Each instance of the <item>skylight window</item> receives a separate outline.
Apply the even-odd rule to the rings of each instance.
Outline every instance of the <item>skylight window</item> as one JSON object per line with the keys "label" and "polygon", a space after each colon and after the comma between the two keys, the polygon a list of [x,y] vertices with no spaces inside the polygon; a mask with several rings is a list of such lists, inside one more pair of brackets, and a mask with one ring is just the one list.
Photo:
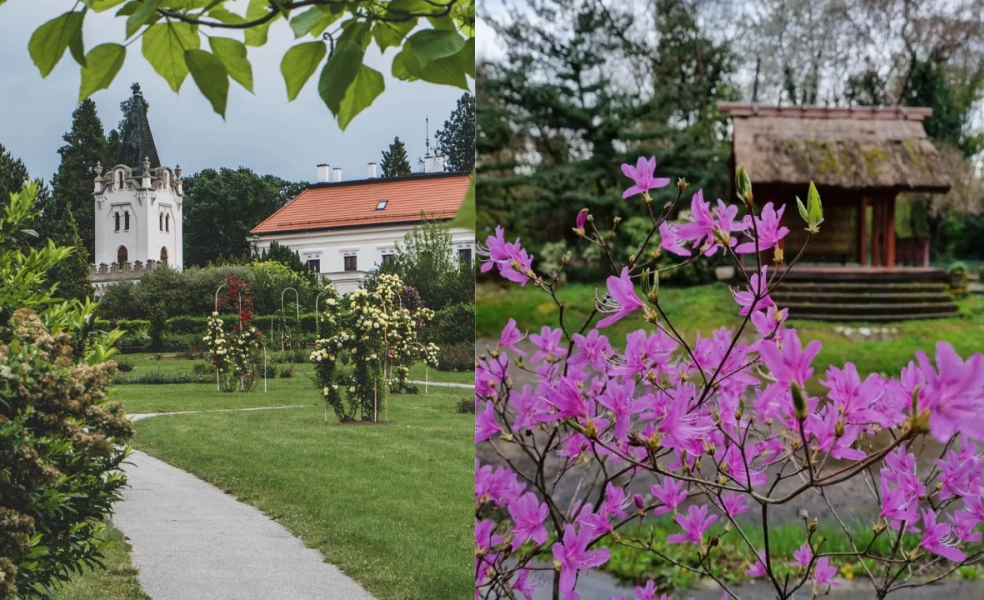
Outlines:
{"label": "skylight window", "polygon": [[388,200],[380,200],[378,202],[375,210],[384,210],[388,204]]}

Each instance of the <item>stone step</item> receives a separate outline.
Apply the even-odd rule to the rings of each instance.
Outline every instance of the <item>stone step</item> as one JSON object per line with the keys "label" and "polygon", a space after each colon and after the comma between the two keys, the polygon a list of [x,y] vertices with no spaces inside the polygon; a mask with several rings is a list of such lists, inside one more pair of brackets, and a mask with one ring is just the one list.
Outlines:
{"label": "stone step", "polygon": [[958,316],[958,311],[942,313],[910,313],[866,315],[834,314],[820,312],[817,306],[818,312],[801,312],[794,315],[791,310],[789,319],[798,320],[807,320],[849,322],[888,322],[914,320],[941,319]]}
{"label": "stone step", "polygon": [[780,284],[777,292],[781,291],[847,293],[851,292],[864,293],[873,293],[877,292],[886,293],[908,292],[945,293],[950,289],[946,283],[918,282],[910,282],[906,283],[898,282],[809,282],[791,281],[787,279]]}
{"label": "stone step", "polygon": [[825,319],[840,320],[896,320],[922,318],[926,315],[955,316],[959,313],[958,308],[952,302],[948,303],[889,303],[825,302],[821,300],[814,302],[794,302],[779,306],[789,309],[790,318],[800,319],[815,318],[821,314]]}
{"label": "stone step", "polygon": [[953,300],[950,294],[943,292],[905,291],[854,291],[850,292],[838,291],[802,291],[798,289],[785,289],[781,287],[770,295],[776,303],[782,306],[792,303],[805,303],[826,304],[830,303],[863,304],[873,303],[882,304],[928,303],[941,303],[949,305],[953,305]]}

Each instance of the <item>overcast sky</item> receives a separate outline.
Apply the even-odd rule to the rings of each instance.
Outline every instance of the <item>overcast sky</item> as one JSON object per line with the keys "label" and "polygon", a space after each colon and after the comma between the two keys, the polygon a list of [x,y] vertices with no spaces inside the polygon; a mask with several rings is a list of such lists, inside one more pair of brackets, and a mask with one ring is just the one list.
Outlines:
{"label": "overcast sky", "polygon": [[[110,88],[93,95],[105,130],[114,128],[122,116],[118,105],[129,96],[131,82],[139,82],[150,107],[149,119],[161,161],[168,166],[179,164],[188,175],[205,168],[246,166],[261,174],[272,174],[290,180],[315,181],[318,162],[343,168],[343,180],[366,178],[368,161],[380,162],[382,153],[397,135],[404,141],[415,172],[425,152],[425,117],[430,117],[431,137],[449,116],[463,90],[421,82],[405,83],[389,76],[394,48],[381,57],[375,45],[371,45],[365,63],[386,75],[386,91],[342,132],[317,93],[317,71],[294,102],[287,103],[285,86],[279,68],[281,57],[295,40],[287,24],[278,20],[272,27],[267,46],[248,49],[253,68],[255,96],[231,81],[226,120],[214,113],[189,76],[176,95],[142,56],[139,41],[129,46],[126,62]],[[27,52],[28,40],[36,28],[72,5],[64,0],[12,0],[0,7],[0,143],[25,163],[32,176],[49,180],[59,164],[58,148],[63,145],[62,136],[71,126],[71,114],[77,103],[80,82],[79,67],[67,52],[49,77],[42,79]],[[86,15],[84,38],[87,50],[103,42],[122,42],[124,19],[113,17],[111,12]]]}

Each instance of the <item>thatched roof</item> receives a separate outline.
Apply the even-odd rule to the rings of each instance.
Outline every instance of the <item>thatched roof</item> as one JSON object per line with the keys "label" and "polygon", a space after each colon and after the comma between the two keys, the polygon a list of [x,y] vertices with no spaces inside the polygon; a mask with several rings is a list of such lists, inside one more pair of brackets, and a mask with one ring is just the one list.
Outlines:
{"label": "thatched roof", "polygon": [[734,128],[733,151],[736,165],[744,165],[754,185],[773,183],[804,185],[812,181],[819,186],[832,186],[847,189],[894,189],[901,191],[947,192],[950,187],[940,153],[928,139],[921,121],[931,115],[933,110],[926,108],[890,107],[831,108],[812,106],[781,107],[734,103],[719,103],[719,109],[732,117]]}

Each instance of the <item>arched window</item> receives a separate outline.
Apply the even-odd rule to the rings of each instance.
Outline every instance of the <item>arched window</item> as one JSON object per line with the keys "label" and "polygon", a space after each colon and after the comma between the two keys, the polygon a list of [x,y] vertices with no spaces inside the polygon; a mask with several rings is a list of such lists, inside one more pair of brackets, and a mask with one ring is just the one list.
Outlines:
{"label": "arched window", "polygon": [[126,246],[120,246],[118,250],[117,259],[117,263],[121,266],[128,261],[128,252]]}
{"label": "arched window", "polygon": [[160,262],[166,265],[168,262],[168,253],[166,247],[162,247],[160,255]]}
{"label": "arched window", "polygon": [[116,173],[116,185],[117,189],[123,189],[124,181],[124,174],[122,170],[118,170]]}
{"label": "arched window", "polygon": [[130,214],[128,211],[124,211],[124,230],[127,231],[130,229]]}
{"label": "arched window", "polygon": [[114,213],[115,229],[118,232],[120,229],[120,214],[118,211]]}
{"label": "arched window", "polygon": [[170,215],[166,213],[165,218],[165,232],[169,232]]}

